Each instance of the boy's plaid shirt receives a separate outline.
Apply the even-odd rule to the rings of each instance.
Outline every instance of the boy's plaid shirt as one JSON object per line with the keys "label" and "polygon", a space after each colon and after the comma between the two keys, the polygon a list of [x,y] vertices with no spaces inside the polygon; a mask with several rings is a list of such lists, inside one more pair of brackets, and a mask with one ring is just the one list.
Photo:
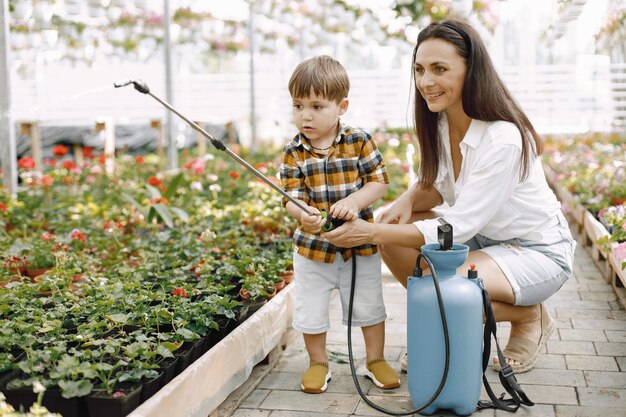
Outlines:
{"label": "boy's plaid shirt", "polygon": [[[388,175],[380,153],[370,135],[364,131],[341,125],[333,146],[329,150],[328,155],[321,154],[312,148],[308,140],[299,134],[284,147],[280,175],[283,189],[291,196],[319,209],[329,211],[331,205],[362,188],[365,183],[372,182],[388,183]],[[306,233],[299,228],[294,232],[294,244],[297,248],[298,254],[314,261],[332,263],[338,250],[345,261],[351,258],[351,248],[337,248],[319,234]],[[357,255],[370,256],[377,252],[377,246],[370,244],[365,244],[357,247]],[[359,218],[373,223],[373,208],[370,206],[360,211]],[[283,197],[283,206],[287,205],[287,199]]]}

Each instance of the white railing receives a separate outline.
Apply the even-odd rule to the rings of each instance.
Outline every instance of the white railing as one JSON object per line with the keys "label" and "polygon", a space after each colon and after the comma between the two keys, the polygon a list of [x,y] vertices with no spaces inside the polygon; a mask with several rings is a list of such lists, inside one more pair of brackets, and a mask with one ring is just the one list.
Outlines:
{"label": "white railing", "polygon": [[[159,67],[151,69],[140,66],[112,65],[107,67],[73,68],[54,66],[42,68],[36,81],[21,81],[15,75],[12,87],[13,116],[15,120],[38,120],[43,123],[92,124],[94,120],[105,117],[119,123],[130,121],[134,122],[162,117],[166,111],[153,100],[128,88],[121,90],[111,88],[114,80],[136,76],[145,80],[156,95],[164,98],[164,80]],[[506,84],[541,133],[574,133],[590,131],[623,131],[626,126],[626,64],[613,64],[583,69],[573,65],[561,66],[508,67],[501,72]],[[175,107],[192,119],[218,124],[231,120],[237,122],[243,141],[249,138],[250,97],[248,73],[208,74],[182,76],[174,83]],[[387,71],[351,71],[350,108],[345,122],[369,129],[385,126],[392,127],[406,127],[412,124],[409,97],[411,82],[408,71],[395,70]],[[277,70],[258,73],[255,77],[258,135],[261,140],[283,141],[293,134],[290,99],[286,87],[289,74]]]}

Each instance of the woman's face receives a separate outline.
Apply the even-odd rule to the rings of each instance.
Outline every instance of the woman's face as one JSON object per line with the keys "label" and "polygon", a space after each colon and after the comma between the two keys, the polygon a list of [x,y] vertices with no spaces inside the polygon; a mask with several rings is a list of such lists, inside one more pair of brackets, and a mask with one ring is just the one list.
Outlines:
{"label": "woman's face", "polygon": [[424,41],[416,51],[414,66],[416,87],[427,104],[430,111],[434,112],[447,111],[463,111],[461,98],[467,67],[465,59],[460,56],[453,44],[444,40],[435,38]]}

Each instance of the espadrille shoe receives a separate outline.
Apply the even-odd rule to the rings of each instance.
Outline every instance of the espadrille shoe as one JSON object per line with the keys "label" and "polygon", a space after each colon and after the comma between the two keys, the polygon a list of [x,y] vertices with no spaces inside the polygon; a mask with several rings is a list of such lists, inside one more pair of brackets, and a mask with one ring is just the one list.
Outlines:
{"label": "espadrille shoe", "polygon": [[400,387],[400,379],[396,371],[383,359],[375,359],[367,362],[365,370],[365,376],[372,380],[377,387],[384,389],[392,389]]}
{"label": "espadrille shoe", "polygon": [[322,393],[326,391],[329,382],[331,378],[331,373],[328,366],[328,363],[313,363],[303,375],[301,381],[301,390],[307,393]]}

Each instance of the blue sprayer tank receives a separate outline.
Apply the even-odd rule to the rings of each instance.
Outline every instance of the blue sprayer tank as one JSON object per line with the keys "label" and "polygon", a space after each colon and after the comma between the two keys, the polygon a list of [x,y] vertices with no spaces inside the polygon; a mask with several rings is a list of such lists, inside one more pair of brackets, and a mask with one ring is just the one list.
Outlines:
{"label": "blue sprayer tank", "polygon": [[[469,247],[457,244],[452,245],[452,250],[440,251],[440,244],[430,244],[422,246],[422,253],[430,259],[434,266],[439,282],[448,326],[450,349],[450,362],[447,380],[443,389],[436,400],[420,413],[428,416],[439,410],[449,410],[458,415],[469,415],[475,411],[480,395],[482,372],[482,356],[483,316],[482,293],[476,282],[455,273],[457,268],[463,264],[467,258]],[[420,277],[409,277],[407,288],[407,315],[408,389],[413,403],[416,407],[428,401],[435,392],[441,380],[445,364],[445,343],[437,297],[431,274]]]}

